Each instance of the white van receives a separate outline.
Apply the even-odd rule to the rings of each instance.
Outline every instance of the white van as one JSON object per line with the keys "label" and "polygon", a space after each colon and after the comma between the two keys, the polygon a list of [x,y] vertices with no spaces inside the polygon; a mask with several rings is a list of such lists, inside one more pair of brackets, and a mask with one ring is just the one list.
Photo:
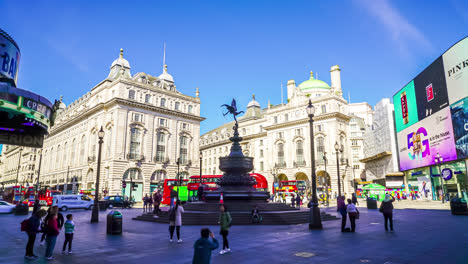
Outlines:
{"label": "white van", "polygon": [[61,211],[67,211],[68,209],[77,208],[88,209],[88,210],[92,209],[92,208],[94,204],[94,200],[90,198],[86,195],[80,195],[82,194],[78,195],[56,195],[53,197],[53,201],[52,206],[58,206]]}

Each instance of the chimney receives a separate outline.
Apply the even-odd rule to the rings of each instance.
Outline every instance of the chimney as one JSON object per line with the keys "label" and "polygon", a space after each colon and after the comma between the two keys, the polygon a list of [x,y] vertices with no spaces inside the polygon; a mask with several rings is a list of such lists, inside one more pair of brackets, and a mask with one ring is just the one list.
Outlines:
{"label": "chimney", "polygon": [[334,65],[336,66],[332,66],[330,71],[331,79],[331,86],[335,88],[337,91],[341,90],[341,82],[340,71],[341,71],[338,65]]}
{"label": "chimney", "polygon": [[293,97],[296,87],[295,81],[293,80],[288,80],[287,85],[287,99],[291,99]]}

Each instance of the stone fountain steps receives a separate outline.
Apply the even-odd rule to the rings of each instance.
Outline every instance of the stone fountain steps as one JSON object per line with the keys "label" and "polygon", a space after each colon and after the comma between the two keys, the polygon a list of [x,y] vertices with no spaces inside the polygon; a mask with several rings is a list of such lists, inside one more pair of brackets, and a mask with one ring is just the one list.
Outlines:
{"label": "stone fountain steps", "polygon": [[[260,212],[287,211],[299,211],[299,209],[293,207],[288,204],[280,203],[227,203],[223,204],[228,208],[230,212],[251,212],[255,205],[257,206]],[[185,211],[190,211],[211,212],[218,212],[221,204],[217,203],[211,203],[196,202],[192,203],[188,203],[184,204]]]}
{"label": "stone fountain steps", "polygon": [[[263,220],[262,225],[280,225],[303,224],[309,222],[309,210],[305,209],[301,210],[290,211],[262,212]],[[183,214],[182,221],[182,225],[218,225],[219,212],[188,211]],[[155,222],[158,223],[168,224],[168,211],[162,211],[157,219],[152,213],[144,214],[132,219],[134,220]],[[233,225],[251,225],[251,212],[230,212],[233,220]],[[340,219],[335,216],[322,212],[321,217],[322,221],[336,220]]]}

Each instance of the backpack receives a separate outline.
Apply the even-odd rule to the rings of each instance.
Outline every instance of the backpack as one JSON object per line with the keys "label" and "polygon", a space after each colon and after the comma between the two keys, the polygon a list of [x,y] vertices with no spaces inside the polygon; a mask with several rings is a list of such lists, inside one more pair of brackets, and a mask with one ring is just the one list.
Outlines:
{"label": "backpack", "polygon": [[28,219],[26,219],[22,221],[21,224],[21,231],[24,232],[29,231],[30,227],[30,220]]}
{"label": "backpack", "polygon": [[175,207],[171,209],[170,208],[169,215],[169,221],[175,221],[176,219],[176,211]]}

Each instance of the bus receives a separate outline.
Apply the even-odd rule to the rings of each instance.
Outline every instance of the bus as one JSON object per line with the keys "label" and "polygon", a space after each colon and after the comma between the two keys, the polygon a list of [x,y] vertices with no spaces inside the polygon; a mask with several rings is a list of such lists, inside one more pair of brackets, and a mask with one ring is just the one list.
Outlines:
{"label": "bus", "polygon": [[[216,190],[220,187],[217,185],[218,180],[224,175],[202,175],[202,179],[204,190],[203,192]],[[256,173],[251,173],[250,176],[255,179],[256,183],[253,187],[259,191],[268,191],[268,183],[266,179],[263,175]],[[189,176],[190,180],[188,184],[189,197],[196,197],[200,182],[200,175]]]}
{"label": "bus", "polygon": [[164,179],[166,180],[161,180],[158,184],[158,189],[159,191],[162,195],[162,204],[164,204],[169,205],[170,203],[171,197],[170,199],[170,194],[172,190],[178,191],[179,199],[179,200],[183,201],[187,201],[189,196],[187,187],[189,180],[187,179],[181,179],[180,182],[180,188],[179,185],[179,180],[177,179]]}
{"label": "bus", "polygon": [[304,195],[306,194],[307,186],[306,181],[302,180],[291,180],[289,181],[280,181],[278,185],[278,187],[273,187],[273,193],[277,194],[275,193],[281,194],[285,193],[286,196],[290,196],[294,194]]}

